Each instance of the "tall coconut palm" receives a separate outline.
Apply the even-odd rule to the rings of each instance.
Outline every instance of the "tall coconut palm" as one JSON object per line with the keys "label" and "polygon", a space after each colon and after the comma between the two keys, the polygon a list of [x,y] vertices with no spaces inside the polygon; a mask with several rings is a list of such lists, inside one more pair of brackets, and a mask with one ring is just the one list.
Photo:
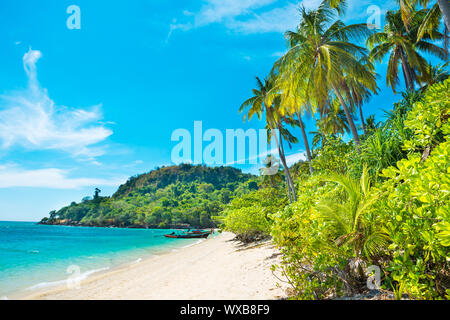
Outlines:
{"label": "tall coconut palm", "polygon": [[320,144],[322,149],[323,148],[326,140],[327,135],[326,131],[324,127],[323,119],[316,119],[316,131],[315,131],[308,132],[313,135],[312,144],[313,151]]}
{"label": "tall coconut palm", "polygon": [[304,99],[305,95],[304,91],[305,87],[304,83],[291,81],[291,77],[282,77],[288,73],[280,74],[278,70],[279,66],[276,62],[271,74],[277,75],[276,80],[276,84],[272,91],[271,97],[278,97],[280,100],[280,104],[279,113],[286,117],[288,115],[293,117],[297,116],[298,121],[294,123],[298,125],[301,130],[308,163],[311,175],[314,171],[312,164],[312,157],[308,139],[306,132],[305,125],[302,118],[302,114],[312,115],[316,109]]}
{"label": "tall coconut palm", "polygon": [[282,127],[282,118],[277,112],[277,108],[273,105],[278,101],[272,101],[271,105],[268,102],[269,98],[269,94],[273,86],[274,81],[270,78],[264,80],[264,83],[256,76],[257,88],[252,90],[253,96],[245,101],[239,108],[239,112],[243,112],[247,109],[247,113],[244,116],[244,122],[246,118],[250,121],[254,115],[257,115],[260,120],[265,113],[267,128],[275,140],[277,147],[280,159],[284,168],[286,181],[291,202],[296,200],[296,196],[294,184],[288,168],[283,148],[282,146],[281,135],[278,137],[274,130],[280,130]]}
{"label": "tall coconut palm", "polygon": [[296,32],[289,31],[285,34],[291,46],[288,51],[279,61],[281,73],[288,72],[293,81],[303,81],[306,85],[305,89],[307,102],[313,100],[319,105],[324,105],[331,91],[336,95],[344,111],[353,136],[353,139],[358,148],[360,144],[359,136],[351,114],[350,107],[344,96],[342,84],[346,82],[347,77],[351,78],[371,90],[376,87],[376,80],[374,75],[359,61],[368,55],[367,49],[352,42],[364,40],[371,32],[365,24],[358,24],[346,25],[336,17],[337,12],[326,3],[322,3],[317,10],[306,11],[303,7],[301,11],[302,20]]}
{"label": "tall coconut palm", "polygon": [[345,113],[340,107],[340,103],[336,98],[332,102],[323,109],[322,114],[320,119],[316,119],[316,123],[317,131],[309,132],[314,135],[313,142],[314,147],[321,143],[322,148],[326,141],[327,136],[335,136],[343,134],[344,132],[349,133],[350,131],[346,118]]}
{"label": "tall coconut palm", "polygon": [[342,134],[345,132],[349,133],[350,131],[346,118],[345,114],[340,107],[338,100],[334,99],[330,106],[328,108],[322,120],[323,125],[322,126],[326,133],[334,135]]}
{"label": "tall coconut palm", "polygon": [[[442,16],[444,19],[444,23],[447,29],[450,29],[450,6],[448,0],[437,0],[434,4],[428,11],[427,18],[423,22],[422,27],[424,32],[439,25],[439,22]],[[414,14],[416,6],[419,4],[424,7],[428,7],[430,0],[398,0],[399,5],[402,19],[404,24],[406,28],[408,28]],[[421,35],[418,37],[421,38]]]}
{"label": "tall coconut palm", "polygon": [[[273,137],[275,140],[283,166],[285,173],[289,192],[291,201],[297,201],[295,187],[287,162],[284,148],[283,139],[288,142],[290,149],[292,143],[296,143],[298,142],[297,138],[292,135],[284,126],[284,122],[292,126],[292,121],[280,112],[280,97],[278,96],[273,100],[271,101],[270,106],[266,108],[266,118],[269,118],[268,134],[270,134],[269,141]],[[278,131],[278,137],[276,131]]]}
{"label": "tall coconut palm", "polygon": [[[432,37],[427,33],[421,40],[417,40],[417,33],[425,12],[417,12],[411,19],[409,23],[409,30],[407,30],[402,20],[400,11],[388,11],[386,15],[386,22],[383,31],[372,34],[367,40],[367,45],[371,50],[370,59],[381,62],[384,57],[389,53],[389,59],[386,80],[387,84],[396,92],[396,87],[399,81],[398,72],[398,67],[401,63],[406,86],[409,91],[414,91],[414,84],[417,80],[417,73],[422,74],[426,73],[426,69],[427,63],[420,53],[422,51],[432,54],[442,59],[445,57],[445,50],[428,41]],[[442,35],[435,30],[432,33],[434,39],[441,39]]]}
{"label": "tall coconut palm", "polygon": [[[349,103],[353,109],[358,108],[361,122],[364,133],[366,133],[366,128],[362,105],[366,102],[368,102],[373,93],[377,93],[378,87],[374,87],[370,89],[360,83],[359,81],[355,81],[350,75],[343,84],[344,89]],[[365,66],[368,72],[372,72],[375,77],[376,75],[375,68],[371,61],[365,56],[360,62]]]}
{"label": "tall coconut palm", "polygon": [[[298,143],[298,139],[294,136],[291,133],[286,127],[286,125],[295,127],[299,125],[294,120],[285,116],[281,116],[279,113],[279,107],[276,103],[271,105],[271,112],[276,113],[277,130],[273,130],[269,125],[266,125],[268,140],[269,144],[273,138],[275,138],[279,154],[281,155],[280,158],[282,162],[287,182],[287,187],[290,201],[297,201],[296,193],[295,188],[286,159],[284,145],[284,141],[286,142],[291,150],[293,144]],[[278,136],[276,135],[278,132]]]}

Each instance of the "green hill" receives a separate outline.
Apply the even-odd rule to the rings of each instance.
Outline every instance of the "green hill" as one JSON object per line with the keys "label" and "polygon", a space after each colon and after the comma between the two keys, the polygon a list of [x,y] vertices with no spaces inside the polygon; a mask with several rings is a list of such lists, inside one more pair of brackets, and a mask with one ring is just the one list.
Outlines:
{"label": "green hill", "polygon": [[240,170],[229,167],[207,167],[198,165],[182,164],[182,165],[159,168],[148,173],[131,177],[127,182],[119,187],[112,197],[100,197],[97,189],[93,198],[86,197],[79,203],[72,202],[72,204],[57,211],[50,212],[49,216],[42,219],[41,224],[56,224],[90,226],[140,227],[159,228],[176,227],[187,225],[201,227],[214,227],[211,217],[219,214],[227,203],[231,201],[234,197],[242,195],[258,188],[256,177],[249,174],[243,174]]}

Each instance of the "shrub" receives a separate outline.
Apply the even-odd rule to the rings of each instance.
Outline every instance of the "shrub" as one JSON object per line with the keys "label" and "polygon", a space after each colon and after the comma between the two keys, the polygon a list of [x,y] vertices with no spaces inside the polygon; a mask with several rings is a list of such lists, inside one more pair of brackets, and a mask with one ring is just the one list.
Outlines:
{"label": "shrub", "polygon": [[450,252],[449,248],[450,204],[449,152],[450,145],[448,141],[439,145],[425,162],[421,162],[421,154],[414,154],[398,162],[397,167],[391,167],[383,171],[384,176],[389,178],[382,186],[385,196],[380,200],[381,205],[380,209],[389,234],[393,242],[389,249],[392,253],[393,259],[389,267],[390,277],[394,282],[391,286],[401,286],[405,292],[416,298],[435,298],[439,296],[443,297],[450,287],[449,262]]}
{"label": "shrub", "polygon": [[450,132],[449,115],[449,91],[450,79],[435,85],[429,89],[422,101],[416,103],[405,121],[405,126],[413,132],[411,139],[405,141],[404,148],[410,152],[407,158],[400,161],[394,166],[383,170],[383,176],[387,179],[380,188],[385,194],[379,203],[383,221],[393,242],[389,248],[393,258],[388,269],[391,288],[400,288],[414,298],[422,298],[427,299],[448,296],[450,287],[449,259],[450,255],[450,175],[450,145],[448,138]]}
{"label": "shrub", "polygon": [[280,193],[277,189],[269,188],[257,190],[238,198],[234,199],[223,212],[224,216],[223,220],[226,230],[230,231],[236,234],[238,239],[244,242],[256,241],[268,237],[270,233],[270,220],[269,215],[277,210],[281,207],[285,206],[287,201],[284,195],[280,197]]}
{"label": "shrub", "polygon": [[335,187],[315,177],[302,181],[299,187],[298,201],[284,208],[272,216],[273,221],[272,232],[275,243],[279,246],[283,254],[282,263],[274,268],[279,268],[287,278],[295,292],[294,298],[305,299],[323,299],[330,288],[334,288],[339,293],[342,289],[342,283],[336,270],[343,269],[350,255],[350,251],[336,245],[330,237],[326,223],[320,219],[318,214],[314,207],[317,202],[327,194],[333,194]]}

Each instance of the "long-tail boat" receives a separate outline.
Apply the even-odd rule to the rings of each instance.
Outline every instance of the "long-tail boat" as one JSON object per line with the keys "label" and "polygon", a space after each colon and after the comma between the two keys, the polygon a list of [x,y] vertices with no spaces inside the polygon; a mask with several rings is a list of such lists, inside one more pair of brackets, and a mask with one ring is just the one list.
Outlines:
{"label": "long-tail boat", "polygon": [[204,233],[193,233],[177,234],[174,232],[170,234],[165,234],[164,236],[168,238],[182,238],[186,239],[193,238],[207,238],[210,234],[210,232]]}

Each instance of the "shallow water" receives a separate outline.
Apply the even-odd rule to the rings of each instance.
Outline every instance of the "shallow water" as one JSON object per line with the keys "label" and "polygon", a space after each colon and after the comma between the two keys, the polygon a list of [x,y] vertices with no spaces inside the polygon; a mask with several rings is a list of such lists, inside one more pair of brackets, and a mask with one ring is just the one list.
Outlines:
{"label": "shallow water", "polygon": [[127,263],[137,263],[142,259],[150,256],[197,243],[199,239],[173,239],[165,238],[163,234],[172,232],[172,230],[106,228],[59,226],[40,225],[30,222],[0,222],[0,299],[12,294],[61,284],[76,279],[82,279],[97,272],[103,271]]}

